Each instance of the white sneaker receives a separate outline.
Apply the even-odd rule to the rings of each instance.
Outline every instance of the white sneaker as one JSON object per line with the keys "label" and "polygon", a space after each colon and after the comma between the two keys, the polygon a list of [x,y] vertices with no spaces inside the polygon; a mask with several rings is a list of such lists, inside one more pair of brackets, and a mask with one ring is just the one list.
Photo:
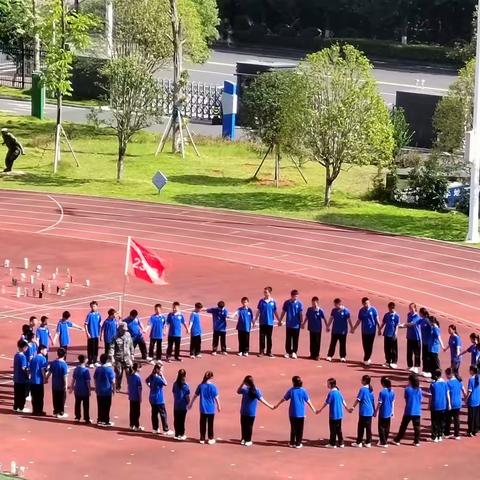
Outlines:
{"label": "white sneaker", "polygon": [[419,371],[418,367],[413,367],[413,370],[411,370],[413,373],[418,374],[419,372]]}
{"label": "white sneaker", "polygon": [[196,355],[195,359],[196,358],[202,358],[202,356],[203,355],[200,354]]}
{"label": "white sneaker", "polygon": [[90,364],[89,363],[88,368],[92,369],[96,367],[95,366],[92,362],[92,364]]}
{"label": "white sneaker", "polygon": [[431,378],[431,376],[432,376],[430,372],[427,372],[423,371],[422,374],[423,377],[427,378]]}
{"label": "white sneaker", "polygon": [[415,368],[417,367],[410,367],[408,370],[411,372],[415,372]]}
{"label": "white sneaker", "polygon": [[133,426],[131,427],[130,427],[132,431],[136,432],[137,431],[137,427]]}
{"label": "white sneaker", "polygon": [[147,356],[147,360],[146,358],[147,361],[152,361],[153,359],[153,357]]}
{"label": "white sneaker", "polygon": [[346,445],[342,444],[337,447],[339,448],[345,448],[345,446]]}
{"label": "white sneaker", "polygon": [[372,361],[371,363],[371,359],[367,360],[366,363],[367,365],[371,365]]}
{"label": "white sneaker", "polygon": [[252,446],[253,444],[253,442],[251,441],[247,442],[245,442],[244,445],[248,447]]}
{"label": "white sneaker", "polygon": [[[328,356],[326,357],[326,361],[330,362],[332,361],[332,357]],[[336,448],[336,446],[330,446],[330,448]]]}
{"label": "white sneaker", "polygon": [[205,440],[199,440],[200,445],[201,444],[205,444]]}
{"label": "white sneaker", "polygon": [[346,358],[341,358],[340,361],[344,363],[346,362]]}
{"label": "white sneaker", "polygon": [[163,431],[162,434],[166,436],[170,436],[174,435],[174,432],[171,430],[167,430],[169,431]]}
{"label": "white sneaker", "polygon": [[192,359],[193,359],[197,358],[193,355],[190,355],[191,360]]}
{"label": "white sneaker", "polygon": [[155,434],[159,434],[162,432],[158,429],[154,430],[156,429],[152,430],[152,433]]}
{"label": "white sneaker", "polygon": [[31,402],[32,398],[31,395],[29,395],[26,397],[26,401]]}
{"label": "white sneaker", "polygon": [[413,446],[416,447],[420,447],[420,443],[413,443]]}
{"label": "white sneaker", "polygon": [[243,353],[242,352],[238,352],[237,356],[238,355],[239,356],[243,356]]}
{"label": "white sneaker", "polygon": [[391,365],[390,363],[390,368],[395,369],[397,369],[397,364],[392,363]]}
{"label": "white sneaker", "polygon": [[187,436],[185,435],[183,435],[179,437],[178,436],[179,440],[183,441],[187,440]]}
{"label": "white sneaker", "polygon": [[20,413],[31,413],[31,410],[29,408],[25,408],[22,410],[16,410]]}
{"label": "white sneaker", "polygon": [[335,449],[338,447],[335,445],[328,444],[324,447],[326,448],[331,449]]}
{"label": "white sneaker", "polygon": [[212,351],[211,354],[211,355],[216,356],[217,354],[217,352],[216,351]]}
{"label": "white sneaker", "polygon": [[362,443],[358,443],[354,442],[350,445],[353,447],[358,448],[362,448],[363,446],[363,444]]}
{"label": "white sneaker", "polygon": [[365,443],[364,446],[366,448],[371,448],[371,444],[369,443]]}
{"label": "white sneaker", "polygon": [[296,445],[295,448],[298,449],[303,448],[303,446],[301,443],[300,445]]}
{"label": "white sneaker", "polygon": [[388,368],[391,367],[391,364],[387,363],[386,363],[382,364],[383,369],[384,368]]}
{"label": "white sneaker", "polygon": [[214,445],[216,442],[216,440],[214,439],[209,439],[208,442],[209,445]]}
{"label": "white sneaker", "polygon": [[248,351],[247,353],[246,351],[243,355],[244,357],[248,357],[249,355]]}
{"label": "white sneaker", "polygon": [[62,413],[64,414],[59,414],[58,413],[57,418],[68,418],[69,415],[66,413]]}
{"label": "white sneaker", "polygon": [[149,360],[149,364],[154,365],[155,365],[156,362],[152,359],[153,360]]}
{"label": "white sneaker", "polygon": [[145,430],[143,426],[139,426],[137,429],[137,431],[144,431]]}
{"label": "white sneaker", "polygon": [[462,438],[459,436],[455,437],[454,436],[455,440],[459,440]]}
{"label": "white sneaker", "polygon": [[284,358],[290,358],[290,356],[287,352],[285,355],[284,353]]}
{"label": "white sneaker", "polygon": [[115,426],[115,423],[113,422],[107,422],[109,423],[105,423],[104,426],[107,427],[111,427]]}
{"label": "white sneaker", "polygon": [[388,444],[381,444],[380,440],[378,443],[377,441],[377,446],[381,448],[388,448]]}
{"label": "white sneaker", "polygon": [[228,352],[224,351],[223,350],[222,355],[226,355],[224,356],[228,355]]}
{"label": "white sneaker", "polygon": [[295,352],[291,354],[291,358],[293,359],[297,359],[297,355]]}
{"label": "white sneaker", "polygon": [[242,439],[240,443],[241,445],[245,445],[245,440]]}
{"label": "white sneaker", "polygon": [[392,443],[397,446],[400,446],[401,444],[402,443],[393,440]]}

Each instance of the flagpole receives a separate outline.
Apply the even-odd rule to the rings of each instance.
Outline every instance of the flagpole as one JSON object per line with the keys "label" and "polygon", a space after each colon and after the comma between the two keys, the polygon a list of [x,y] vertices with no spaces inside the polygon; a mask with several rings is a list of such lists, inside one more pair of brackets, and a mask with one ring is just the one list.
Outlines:
{"label": "flagpole", "polygon": [[126,292],[127,283],[128,277],[128,271],[130,260],[130,252],[131,240],[131,236],[128,236],[125,260],[124,277],[123,289],[122,294],[120,301],[119,308],[120,314],[123,315],[123,310]]}

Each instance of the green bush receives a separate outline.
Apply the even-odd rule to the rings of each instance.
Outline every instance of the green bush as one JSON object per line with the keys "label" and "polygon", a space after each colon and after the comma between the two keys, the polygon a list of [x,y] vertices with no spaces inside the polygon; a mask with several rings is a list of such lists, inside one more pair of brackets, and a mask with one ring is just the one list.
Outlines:
{"label": "green bush", "polygon": [[105,77],[101,72],[107,60],[90,57],[76,57],[73,64],[72,79],[72,86],[73,90],[72,97],[75,99],[100,99],[106,95],[105,87],[106,81]]}

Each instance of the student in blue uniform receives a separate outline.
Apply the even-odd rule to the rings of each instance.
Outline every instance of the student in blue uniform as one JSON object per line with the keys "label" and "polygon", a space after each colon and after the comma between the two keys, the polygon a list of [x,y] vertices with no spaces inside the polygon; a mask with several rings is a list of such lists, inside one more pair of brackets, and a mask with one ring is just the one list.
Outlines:
{"label": "student in blue uniform", "polygon": [[86,424],[91,424],[90,415],[91,379],[89,370],[87,366],[87,360],[84,354],[78,355],[78,364],[75,368],[72,375],[72,380],[69,388],[69,392],[74,394],[75,400],[75,405],[74,409],[75,415],[75,419],[78,423],[81,419],[82,407],[83,405],[83,418]]}
{"label": "student in blue uniform", "polygon": [[66,352],[64,348],[60,347],[57,351],[57,359],[56,359],[50,363],[46,379],[48,382],[49,377],[52,376],[52,391],[53,411],[53,415],[59,418],[67,418],[68,414],[64,412],[65,408],[68,374],[68,367],[65,360]]}
{"label": "student in blue uniform", "polygon": [[365,432],[365,442],[364,446],[367,448],[371,448],[372,434],[372,420],[375,410],[375,400],[373,390],[371,386],[371,377],[368,375],[364,375],[361,380],[362,386],[359,391],[356,399],[351,409],[352,412],[358,404],[359,406],[359,417],[356,442],[352,443],[352,447],[362,447],[364,434]]}
{"label": "student in blue uniform", "polygon": [[169,313],[167,317],[166,324],[168,327],[168,343],[167,347],[166,360],[169,362],[173,352],[176,361],[182,361],[180,357],[180,349],[182,334],[182,324],[188,335],[188,328],[183,314],[180,310],[180,302],[173,302],[172,307],[172,312]]}
{"label": "student in blue uniform", "polygon": [[[206,435],[208,435],[208,444],[213,446],[216,442],[214,434],[214,429],[215,407],[219,413],[221,409],[218,390],[212,380],[213,378],[213,371],[207,371],[204,376],[201,384],[197,387],[194,395],[191,400],[188,408],[191,409],[195,401],[199,396],[200,418],[200,443],[205,445]],[[207,431],[207,425],[208,427],[208,434]]]}
{"label": "student in blue uniform", "polygon": [[477,367],[472,365],[469,370],[470,372],[470,377],[468,382],[467,395],[465,401],[468,408],[468,419],[467,436],[474,437],[480,429],[480,375]]}
{"label": "student in blue uniform", "polygon": [[228,311],[225,307],[225,301],[219,301],[216,307],[207,308],[206,312],[212,315],[213,330],[212,345],[212,355],[217,355],[219,340],[221,345],[221,351],[223,355],[227,355],[226,335],[227,327],[227,323]]}
{"label": "student in blue uniform", "polygon": [[252,310],[249,306],[249,301],[248,297],[242,297],[241,302],[242,305],[237,310],[234,315],[237,320],[236,328],[238,333],[238,345],[239,343],[238,352],[238,356],[248,356],[250,347],[250,332],[252,328],[252,324],[254,319]]}
{"label": "student in blue uniform", "polygon": [[101,315],[98,309],[98,301],[90,301],[90,311],[87,315],[85,320],[84,327],[87,338],[87,352],[88,364],[90,368],[94,368],[98,362],[99,340],[101,332]]}
{"label": "student in blue uniform", "polygon": [[134,361],[131,370],[127,371],[128,398],[129,400],[129,412],[130,428],[134,431],[144,431],[144,427],[140,425],[140,421],[142,397],[142,381],[138,371],[139,367],[138,363]]}
{"label": "student in blue uniform", "polygon": [[396,310],[396,306],[394,302],[388,302],[388,312],[384,314],[382,323],[380,327],[379,334],[383,331],[385,362],[382,366],[394,369],[397,368],[398,358],[398,329],[400,322],[400,318]]}
{"label": "student in blue uniform", "polygon": [[190,358],[201,358],[201,340],[202,336],[201,317],[201,312],[203,308],[203,303],[197,302],[193,311],[191,312],[189,322],[188,329],[190,332]]}
{"label": "student in blue uniform", "polygon": [[114,370],[110,363],[108,363],[108,355],[104,353],[100,357],[100,366],[95,369],[94,376],[95,388],[97,399],[97,425],[103,427],[109,427],[114,426],[114,423],[110,421],[110,413],[112,398],[115,393],[115,375]]}
{"label": "student in blue uniform", "polygon": [[37,342],[36,342],[34,334],[32,331],[28,331],[26,335],[26,340],[28,344],[28,348],[26,353],[27,359],[27,363],[29,364],[31,360],[37,352],[38,348]]}
{"label": "student in blue uniform", "polygon": [[[448,367],[445,372],[447,379],[447,383],[449,391],[451,407],[446,416],[445,431],[445,437],[450,438],[455,438],[456,440],[460,440],[460,412],[462,405],[462,393],[465,398],[467,395],[460,376],[459,377],[458,371]],[[453,422],[453,429],[454,427],[453,435],[451,435],[451,426]]]}
{"label": "student in blue uniform", "polygon": [[184,369],[180,369],[177,374],[177,378],[172,387],[172,391],[174,399],[174,435],[175,439],[182,441],[187,439],[185,428],[185,423],[188,406],[190,402],[190,389],[188,384],[186,381],[186,372]]}
{"label": "student in blue uniform", "polygon": [[274,323],[275,317],[279,323],[280,319],[277,310],[277,305],[272,296],[272,287],[268,286],[264,288],[264,297],[258,302],[254,325],[259,320],[259,356],[263,356],[265,355],[269,357],[274,358],[272,351],[272,340]]}
{"label": "student in blue uniform", "polygon": [[320,352],[322,328],[322,320],[327,326],[327,321],[323,311],[320,307],[319,298],[315,295],[312,299],[311,307],[308,308],[306,314],[306,318],[302,325],[303,329],[306,322],[309,333],[310,341],[310,359],[318,361],[320,356]]}
{"label": "student in blue uniform", "polygon": [[407,365],[410,371],[416,374],[419,373],[421,349],[421,331],[420,326],[422,322],[422,318],[418,315],[416,303],[409,303],[409,311],[407,315],[407,324],[400,324],[400,328],[406,328],[407,348]]}
{"label": "student in blue uniform", "polygon": [[146,331],[138,315],[138,311],[134,309],[130,311],[129,316],[124,319],[125,324],[126,323],[133,342],[134,352],[137,346],[138,346],[140,350],[142,360],[147,360],[147,349],[143,334]]}
{"label": "student in blue uniform", "polygon": [[370,365],[374,342],[377,332],[380,332],[380,327],[378,319],[378,313],[375,307],[372,306],[368,297],[363,297],[361,301],[362,305],[358,313],[358,319],[352,329],[352,334],[354,333],[357,327],[361,324],[362,334],[362,344],[364,352],[363,362],[365,366]]}
{"label": "student in blue uniform", "polygon": [[107,313],[107,317],[102,324],[101,328],[100,341],[104,340],[104,353],[108,354],[110,350],[115,338],[117,334],[118,323],[115,309],[110,308]]}
{"label": "student in blue uniform", "polygon": [[449,336],[448,345],[444,349],[444,351],[450,350],[451,365],[451,369],[458,372],[460,368],[461,362],[462,343],[461,338],[458,333],[456,325],[452,324],[448,328]]}
{"label": "student in blue uniform", "polygon": [[46,377],[46,370],[48,363],[46,358],[47,348],[45,345],[40,345],[37,354],[31,359],[29,367],[30,373],[30,389],[32,400],[32,414],[36,416],[42,416],[46,415],[44,408],[44,385]]}
{"label": "student in blue uniform", "polygon": [[467,349],[460,353],[460,357],[470,352],[471,356],[470,365],[477,366],[480,361],[480,336],[475,333],[470,333],[469,337],[471,344]]}
{"label": "student in blue uniform", "polygon": [[[153,433],[158,434],[162,433],[165,435],[173,435],[173,431],[169,430],[163,391],[163,387],[168,385],[163,373],[163,364],[160,362],[154,365],[152,373],[144,380],[150,389],[149,400],[151,407],[151,417]],[[159,428],[159,415],[162,423],[162,432]]]}
{"label": "student in blue uniform", "polygon": [[242,396],[240,412],[241,417],[240,421],[241,425],[241,445],[252,446],[252,441],[253,427],[255,420],[258,402],[260,402],[273,410],[273,406],[263,398],[261,391],[256,387],[252,375],[247,375],[242,382],[237,390],[237,393]]}
{"label": "student in blue uniform", "polygon": [[427,309],[423,307],[419,309],[419,315],[421,319],[420,327],[421,333],[421,339],[422,347],[421,345],[422,367],[422,375],[427,378],[431,378],[432,374],[431,362],[430,353],[430,348],[432,340],[431,336],[432,332],[432,325],[429,313]]}
{"label": "student in blue uniform", "polygon": [[36,338],[39,345],[44,345],[47,349],[46,358],[48,361],[48,351],[50,347],[53,343],[53,339],[50,332],[48,325],[48,317],[44,315],[40,319],[40,324],[35,333]]}
{"label": "student in blue uniform", "polygon": [[391,423],[394,413],[395,393],[392,389],[391,381],[388,377],[384,376],[381,379],[382,390],[379,393],[378,400],[375,412],[375,416],[378,416],[378,429],[379,439],[378,446],[384,448],[388,448],[388,440],[390,432]]}
{"label": "student in blue uniform", "polygon": [[441,335],[440,325],[437,318],[433,316],[429,316],[429,320],[431,328],[429,340],[428,350],[429,372],[432,376],[434,371],[440,370],[440,365],[439,354],[441,350],[444,350],[444,344]]}
{"label": "student in blue uniform", "polygon": [[446,418],[447,411],[451,410],[450,394],[447,382],[443,379],[441,370],[437,369],[432,374],[432,382],[430,385],[430,401],[431,423],[431,440],[437,443],[442,441],[445,430]]}
{"label": "student in blue uniform", "polygon": [[284,302],[279,322],[279,325],[282,324],[284,317],[286,317],[286,323],[285,358],[297,359],[297,355],[300,329],[303,322],[303,305],[299,298],[299,294],[298,290],[291,290],[290,299]]}
{"label": "student in blue uniform", "polygon": [[329,390],[323,406],[315,413],[320,414],[327,405],[329,408],[329,425],[330,435],[329,442],[326,446],[326,448],[344,448],[344,443],[342,429],[342,421],[344,414],[344,409],[350,411],[347,406],[344,398],[337,385],[336,378],[329,378],[327,381],[327,387]]}
{"label": "student in blue uniform", "polygon": [[70,320],[71,316],[70,311],[64,311],[61,318],[58,323],[56,329],[56,335],[55,333],[53,344],[58,340],[60,349],[61,347],[65,352],[65,359],[68,353],[68,348],[70,344],[70,335],[69,330],[73,328],[79,331],[83,331],[83,329]]}
{"label": "student in blue uniform", "polygon": [[162,313],[162,305],[158,302],[154,307],[154,313],[150,317],[147,326],[147,328],[150,332],[149,353],[147,359],[152,362],[161,360],[162,354],[162,343],[166,321],[165,317]]}
{"label": "student in blue uniform", "polygon": [[315,415],[316,410],[311,401],[307,392],[303,387],[303,383],[300,376],[292,376],[292,387],[286,392],[284,396],[273,408],[277,409],[280,405],[286,401],[290,401],[289,409],[290,429],[290,437],[289,446],[292,448],[302,448],[304,424],[306,413],[305,404],[307,404]]}
{"label": "student in blue uniform", "polygon": [[330,318],[327,327],[327,332],[331,330],[332,331],[330,344],[326,360],[331,362],[338,342],[340,345],[340,359],[342,362],[346,362],[347,351],[346,344],[349,324],[351,329],[353,328],[349,311],[343,304],[341,298],[334,298],[334,307],[331,311]]}
{"label": "student in blue uniform", "polygon": [[17,348],[18,350],[14,357],[13,366],[14,397],[14,402],[13,409],[15,412],[28,413],[29,411],[25,406],[27,394],[28,378],[28,364],[26,354],[28,347],[28,343],[24,340],[19,340],[17,343]]}
{"label": "student in blue uniform", "polygon": [[413,445],[416,447],[420,446],[421,418],[421,413],[422,391],[420,387],[419,379],[416,374],[410,374],[408,378],[409,385],[404,389],[405,407],[404,413],[399,430],[393,441],[394,445],[399,445],[406,432],[406,430],[410,422],[412,422],[414,433],[414,441]]}

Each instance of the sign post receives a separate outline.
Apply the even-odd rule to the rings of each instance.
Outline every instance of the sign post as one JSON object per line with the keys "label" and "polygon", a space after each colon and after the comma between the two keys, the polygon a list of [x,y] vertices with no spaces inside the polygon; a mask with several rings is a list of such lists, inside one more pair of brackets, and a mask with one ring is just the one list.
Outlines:
{"label": "sign post", "polygon": [[231,140],[235,140],[236,117],[237,111],[237,84],[225,80],[224,85],[224,89],[222,97],[223,120],[222,129],[222,137]]}

